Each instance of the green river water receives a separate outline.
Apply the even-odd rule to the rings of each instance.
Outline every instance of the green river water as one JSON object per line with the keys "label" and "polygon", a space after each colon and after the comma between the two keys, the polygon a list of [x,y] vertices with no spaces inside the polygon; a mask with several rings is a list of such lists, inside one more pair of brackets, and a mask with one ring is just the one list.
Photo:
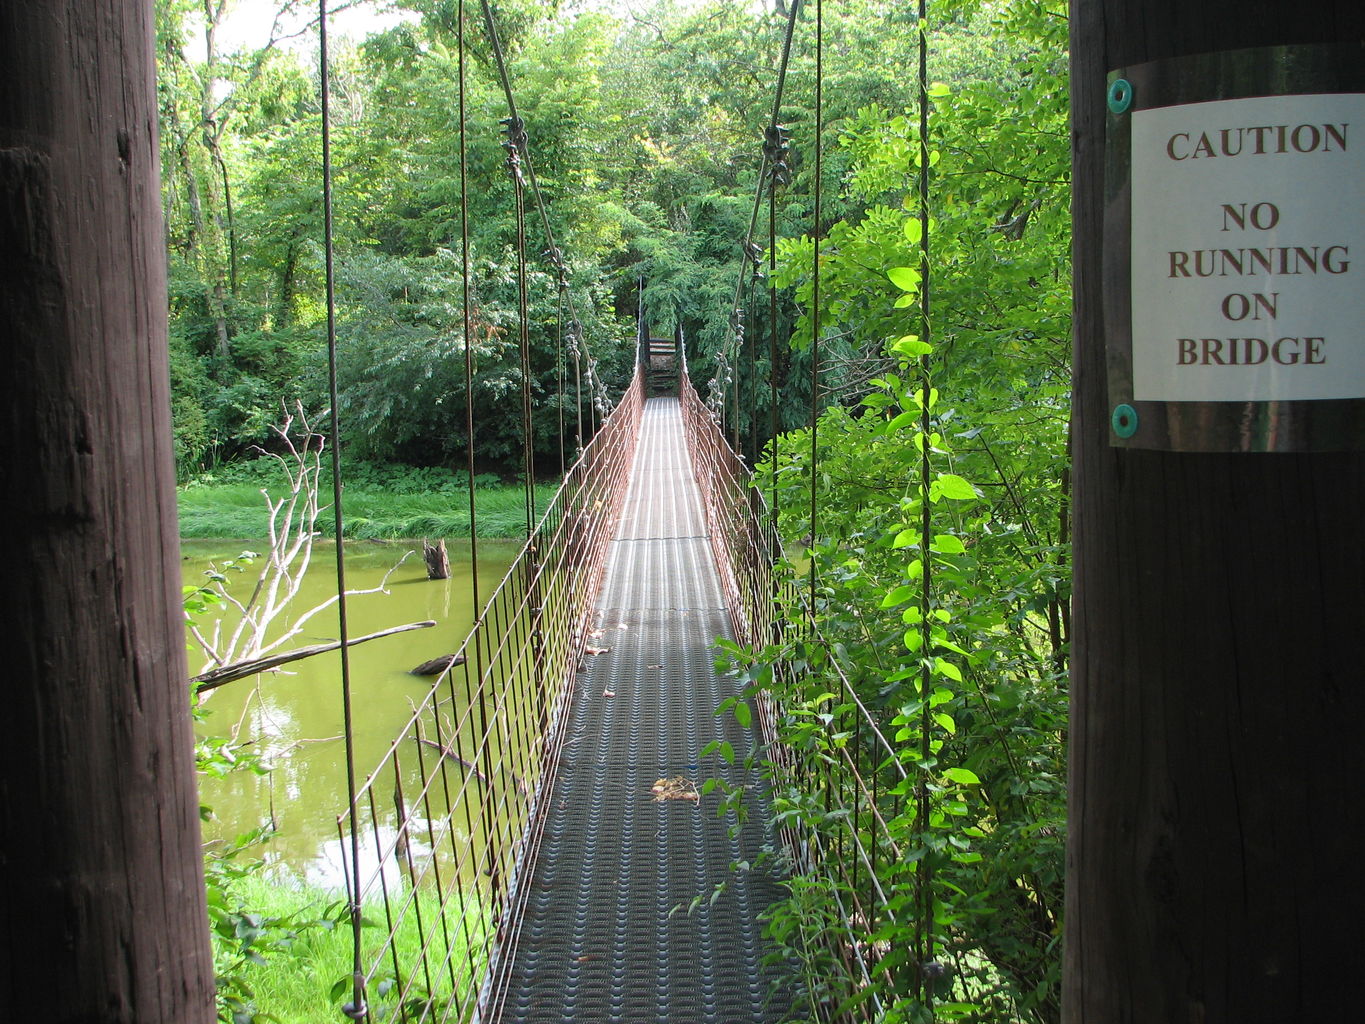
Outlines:
{"label": "green river water", "polygon": [[[206,719],[196,727],[201,735],[234,735],[273,770],[265,774],[234,770],[221,779],[201,778],[201,802],[212,808],[212,819],[204,823],[205,842],[223,843],[259,826],[275,825],[274,835],[259,851],[271,865],[311,884],[338,889],[343,886],[337,820],[347,803],[339,654],[331,652],[287,665],[280,671],[231,682],[205,696]],[[417,549],[388,580],[388,593],[348,597],[348,630],[352,638],[408,622],[436,620],[436,627],[402,633],[352,647],[350,660],[357,781],[377,764],[432,683],[430,679],[411,675],[408,670],[429,659],[458,650],[474,618],[468,541],[449,541],[452,576],[444,581],[428,581],[418,542],[347,542],[346,577],[349,590],[374,588],[405,551]],[[201,584],[208,563],[237,557],[243,550],[264,550],[263,542],[182,541],[182,576],[185,584]],[[317,542],[304,587],[292,608],[295,617],[335,594],[335,549],[330,543]],[[484,598],[495,588],[520,548],[521,541],[479,541],[479,586]],[[339,622],[334,608],[312,618],[290,647],[337,639]],[[249,594],[261,562],[232,575],[231,593]],[[205,668],[204,654],[192,640],[188,649],[191,674]],[[214,620],[206,615],[199,626],[208,629]]]}

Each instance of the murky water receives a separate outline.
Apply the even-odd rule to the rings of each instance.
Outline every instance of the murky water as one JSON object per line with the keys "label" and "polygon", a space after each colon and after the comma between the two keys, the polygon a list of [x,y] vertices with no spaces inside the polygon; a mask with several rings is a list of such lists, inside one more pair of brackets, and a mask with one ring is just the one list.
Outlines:
{"label": "murky water", "polygon": [[[205,697],[206,720],[197,727],[201,735],[236,735],[240,751],[253,751],[272,769],[267,775],[235,770],[222,779],[201,778],[201,801],[213,809],[213,818],[204,825],[205,841],[226,843],[250,829],[274,825],[275,835],[260,851],[269,861],[312,883],[340,889],[342,878],[336,820],[347,804],[339,653],[331,652],[287,665],[279,671],[228,683]],[[408,671],[423,662],[458,650],[474,618],[468,541],[449,541],[452,576],[447,581],[428,581],[419,548],[390,577],[386,593],[349,597],[347,606],[348,632],[354,637],[414,621],[436,620],[436,627],[397,634],[353,647],[350,653],[355,755],[358,780],[378,762],[432,682]],[[346,548],[346,581],[350,590],[374,588],[412,543],[349,542]],[[333,546],[318,542],[303,589],[290,609],[294,619],[336,593]],[[216,541],[182,542],[182,575],[186,584],[202,584],[208,562],[237,557],[244,549],[263,550],[263,543]],[[520,542],[479,542],[479,584],[484,597],[492,591],[519,550]],[[332,607],[310,619],[290,647],[336,640],[339,618]],[[231,593],[244,596],[252,590],[260,563],[232,575]],[[192,673],[200,672],[206,659],[192,641],[188,653]],[[202,616],[200,628],[211,627],[212,617]]]}

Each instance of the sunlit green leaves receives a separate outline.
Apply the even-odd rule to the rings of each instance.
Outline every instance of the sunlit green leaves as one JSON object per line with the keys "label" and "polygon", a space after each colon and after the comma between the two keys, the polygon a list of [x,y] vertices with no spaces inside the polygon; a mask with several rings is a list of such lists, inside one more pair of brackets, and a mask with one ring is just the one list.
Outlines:
{"label": "sunlit green leaves", "polygon": [[943,499],[958,501],[971,501],[976,499],[977,495],[972,485],[965,479],[957,475],[948,473],[940,473],[935,478],[931,486],[931,501],[937,501]]}

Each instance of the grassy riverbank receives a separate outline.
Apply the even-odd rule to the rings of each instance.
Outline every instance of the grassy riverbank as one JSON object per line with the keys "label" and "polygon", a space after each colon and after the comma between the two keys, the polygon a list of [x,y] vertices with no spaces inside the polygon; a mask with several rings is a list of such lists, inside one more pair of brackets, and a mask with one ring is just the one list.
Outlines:
{"label": "grassy riverbank", "polygon": [[[248,989],[256,1012],[282,1024],[308,1024],[341,1019],[340,1006],[351,998],[349,980],[352,974],[353,935],[344,913],[338,913],[338,896],[303,885],[273,882],[255,873],[234,880],[226,894],[227,902],[250,915],[248,919],[234,913],[227,929],[232,938],[218,944],[218,970],[226,969]],[[475,983],[465,959],[463,928],[453,929],[457,940],[448,967],[439,969],[445,958],[438,927],[427,956],[439,965],[429,975],[418,967],[417,952],[423,945],[416,927],[417,913],[410,908],[398,925],[399,963],[404,977],[417,982],[406,998],[414,1004],[429,994],[441,1005],[452,997],[468,999]],[[365,906],[361,953],[367,966],[374,960],[390,926],[383,903],[376,899]],[[401,987],[393,985],[392,960],[386,955],[367,998],[376,1012],[392,1009]],[[261,926],[272,938],[263,954],[246,958],[238,952]],[[423,920],[431,927],[439,912],[433,894],[423,890],[418,901]],[[394,892],[389,914],[397,912],[403,892]],[[432,991],[425,992],[428,976]]]}
{"label": "grassy riverbank", "polygon": [[[468,491],[463,476],[445,470],[404,467],[364,467],[345,481],[343,504],[345,535],[354,539],[401,539],[427,537],[469,537]],[[282,471],[270,460],[262,459],[202,475],[181,486],[177,491],[181,536],[185,538],[254,538],[267,536],[269,516],[262,489],[276,499],[288,490]],[[492,477],[475,477],[478,536],[486,538],[513,538],[525,536],[524,488],[519,484],[505,485]],[[537,515],[543,511],[556,490],[555,483],[537,487]],[[332,535],[333,520],[329,511],[318,521],[323,534]],[[321,501],[328,503],[331,484],[327,479]]]}

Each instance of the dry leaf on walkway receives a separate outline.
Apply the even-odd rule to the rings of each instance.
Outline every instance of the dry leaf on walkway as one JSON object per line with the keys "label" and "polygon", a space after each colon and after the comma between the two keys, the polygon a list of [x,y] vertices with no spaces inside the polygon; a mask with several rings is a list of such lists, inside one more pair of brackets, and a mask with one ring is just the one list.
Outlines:
{"label": "dry leaf on walkway", "polygon": [[605,629],[601,628],[589,631],[588,637],[592,639],[601,639],[605,633]]}
{"label": "dry leaf on walkway", "polygon": [[612,698],[616,695],[615,691],[608,689],[603,691],[603,696],[607,698]]}
{"label": "dry leaf on walkway", "polygon": [[691,780],[681,776],[670,778],[659,778],[652,787],[653,801],[660,802],[670,800],[683,800],[695,802],[699,802],[699,794],[695,783]]}
{"label": "dry leaf on walkway", "polygon": [[609,652],[610,648],[602,647],[586,646],[585,649],[585,653],[591,655],[598,655]]}

